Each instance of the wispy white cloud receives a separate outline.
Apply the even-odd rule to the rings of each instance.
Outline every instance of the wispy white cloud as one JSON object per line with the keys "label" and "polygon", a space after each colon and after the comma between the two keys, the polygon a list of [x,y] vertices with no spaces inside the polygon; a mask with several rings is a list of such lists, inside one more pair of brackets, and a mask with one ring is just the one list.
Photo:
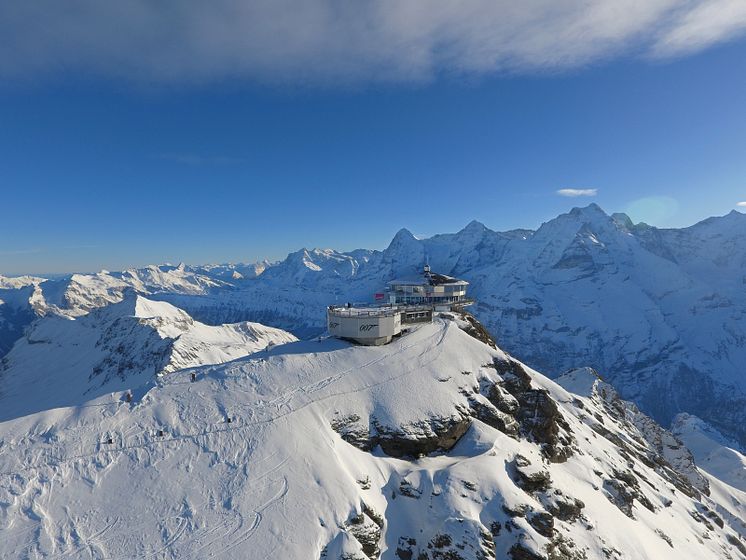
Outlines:
{"label": "wispy white cloud", "polygon": [[727,40],[743,33],[746,28],[746,0],[701,0],[692,2],[682,2],[690,8],[683,9],[674,16],[669,26],[660,33],[652,49],[653,54],[661,56],[674,56],[699,51],[713,44]]}
{"label": "wispy white cloud", "polygon": [[738,208],[739,207],[746,207],[746,201],[741,201],[737,203]]}
{"label": "wispy white cloud", "polygon": [[597,196],[598,189],[593,188],[591,189],[580,189],[567,188],[563,189],[556,190],[556,194],[567,197],[574,197],[593,196]]}
{"label": "wispy white cloud", "polygon": [[191,84],[238,78],[251,81],[331,84],[379,81],[423,81],[440,74],[477,74],[507,72],[532,72],[571,68],[626,53],[647,53],[657,56],[679,56],[737,36],[746,30],[746,2],[742,0],[482,0],[365,0],[357,3],[346,0],[180,0],[108,2],[97,0],[0,2],[0,79],[44,77],[58,73],[84,73],[157,84]]}

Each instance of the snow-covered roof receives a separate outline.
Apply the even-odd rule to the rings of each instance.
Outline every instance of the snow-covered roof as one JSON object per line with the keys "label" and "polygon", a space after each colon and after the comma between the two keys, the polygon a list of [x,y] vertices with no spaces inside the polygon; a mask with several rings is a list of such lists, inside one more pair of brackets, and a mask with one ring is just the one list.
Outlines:
{"label": "snow-covered roof", "polygon": [[392,285],[431,286],[448,284],[451,285],[468,285],[468,282],[457,278],[437,273],[432,272],[414,276],[401,278],[390,281],[388,285]]}

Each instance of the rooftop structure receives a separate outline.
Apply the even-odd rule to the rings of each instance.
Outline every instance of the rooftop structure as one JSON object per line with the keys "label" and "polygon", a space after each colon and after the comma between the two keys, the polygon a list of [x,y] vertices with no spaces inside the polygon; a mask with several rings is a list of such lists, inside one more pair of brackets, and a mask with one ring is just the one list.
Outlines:
{"label": "rooftop structure", "polygon": [[468,305],[473,302],[466,297],[468,282],[449,276],[432,272],[426,264],[421,275],[390,281],[387,286],[388,302],[392,304],[417,305],[427,304],[433,306],[437,312],[449,310],[456,306]]}

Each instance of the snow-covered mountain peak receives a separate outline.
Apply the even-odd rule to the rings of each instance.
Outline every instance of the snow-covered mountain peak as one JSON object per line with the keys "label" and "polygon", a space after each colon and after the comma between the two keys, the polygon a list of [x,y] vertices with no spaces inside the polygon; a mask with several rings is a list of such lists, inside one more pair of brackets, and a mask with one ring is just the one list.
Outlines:
{"label": "snow-covered mountain peak", "polygon": [[256,352],[272,344],[281,344],[297,340],[293,335],[281,330],[249,322],[212,326],[195,321],[184,311],[168,303],[148,299],[129,290],[120,302],[94,309],[88,314],[77,317],[49,315],[36,320],[0,363],[0,421],[42,409],[78,404],[89,395],[142,386],[152,382],[156,375],[169,373],[189,367],[221,363]]}
{"label": "snow-covered mountain peak", "polygon": [[488,229],[484,224],[476,220],[472,220],[472,221],[468,223],[465,227],[461,229],[458,233],[480,234],[484,232]]}
{"label": "snow-covered mountain peak", "polygon": [[184,311],[165,301],[156,301],[143,296],[131,289],[127,289],[124,293],[123,300],[95,311],[97,315],[107,315],[111,317],[131,317],[141,319],[170,319],[178,321],[184,321],[191,320],[191,317]]}
{"label": "snow-covered mountain peak", "polygon": [[619,236],[623,231],[619,224],[596,204],[591,204],[585,207],[575,207],[570,211],[542,224],[531,240],[544,244],[560,244],[573,237],[582,230],[591,232],[604,241],[609,241]]}
{"label": "snow-covered mountain peak", "polygon": [[388,246],[383,252],[383,258],[393,272],[400,270],[402,266],[409,266],[405,263],[417,262],[416,268],[420,268],[425,263],[426,257],[426,253],[423,243],[414,236],[409,230],[402,228],[394,237]]}
{"label": "snow-covered mountain peak", "polygon": [[17,289],[28,286],[33,286],[41,283],[45,281],[43,278],[25,275],[21,276],[8,277],[6,276],[0,275],[0,289]]}
{"label": "snow-covered mountain peak", "polygon": [[84,403],[0,423],[0,519],[4,550],[11,558],[22,554],[45,558],[94,554],[107,557],[179,557],[393,560],[528,560],[639,560],[700,560],[704,558],[746,558],[742,541],[744,505],[720,495],[708,496],[689,483],[618,409],[605,401],[574,395],[508,355],[472,337],[474,322],[451,315],[414,328],[391,345],[361,348],[335,339],[294,342],[224,364],[174,372],[125,401],[119,392],[93,395]]}
{"label": "snow-covered mountain peak", "polygon": [[621,228],[627,231],[631,231],[634,229],[635,225],[630,217],[626,213],[618,212],[611,215],[612,220]]}

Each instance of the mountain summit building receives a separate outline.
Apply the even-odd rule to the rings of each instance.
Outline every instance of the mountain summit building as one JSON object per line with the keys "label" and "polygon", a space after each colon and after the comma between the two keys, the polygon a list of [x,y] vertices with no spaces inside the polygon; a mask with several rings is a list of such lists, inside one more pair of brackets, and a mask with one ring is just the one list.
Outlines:
{"label": "mountain summit building", "polygon": [[462,306],[471,303],[466,297],[468,282],[452,277],[432,272],[430,267],[426,265],[421,275],[410,278],[394,280],[388,283],[387,290],[389,303],[399,305],[431,305],[435,311],[449,311],[455,306]]}
{"label": "mountain summit building", "polygon": [[429,266],[425,266],[421,275],[408,278],[394,280],[388,283],[385,294],[376,294],[376,299],[381,299],[388,302],[379,304],[361,305],[329,306],[327,310],[327,324],[330,335],[365,345],[385,345],[402,332],[402,325],[431,321],[433,313],[458,310],[474,302],[466,297],[468,282],[448,276],[432,272]]}

